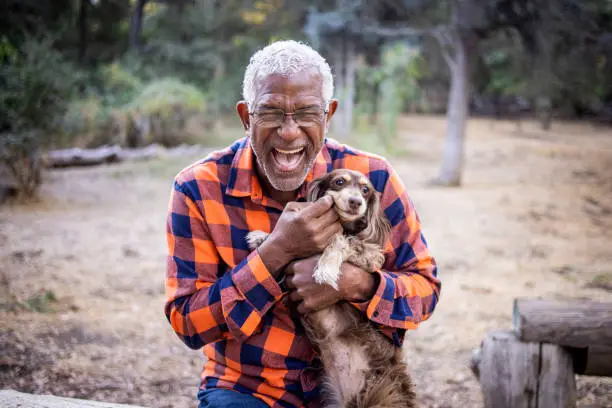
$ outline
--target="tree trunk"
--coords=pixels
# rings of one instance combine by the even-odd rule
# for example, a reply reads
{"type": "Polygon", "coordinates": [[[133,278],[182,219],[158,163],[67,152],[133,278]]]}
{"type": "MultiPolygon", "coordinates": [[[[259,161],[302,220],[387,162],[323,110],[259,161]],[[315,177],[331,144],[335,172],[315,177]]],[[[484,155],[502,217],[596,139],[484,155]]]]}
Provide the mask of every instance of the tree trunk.
{"type": "Polygon", "coordinates": [[[130,24],[129,41],[129,45],[130,49],[139,50],[141,49],[141,34],[142,28],[143,10],[148,0],[137,0],[131,17],[130,24]]]}
{"type": "Polygon", "coordinates": [[[343,117],[344,121],[342,138],[350,136],[353,126],[353,115],[355,99],[355,83],[357,60],[357,55],[355,51],[355,46],[354,42],[350,37],[345,40],[345,69],[344,76],[345,74],[344,83],[344,110],[343,108],[344,113],[343,117]]]}
{"type": "Polygon", "coordinates": [[[550,97],[541,96],[536,97],[536,113],[539,119],[540,125],[543,130],[550,130],[552,123],[552,103],[550,97]]]}
{"type": "Polygon", "coordinates": [[[451,73],[451,87],[448,100],[447,111],[447,129],[441,170],[437,184],[448,186],[460,186],[463,163],[463,150],[465,130],[469,113],[470,66],[474,50],[474,44],[468,36],[460,34],[455,37],[453,63],[449,65],[451,73]]]}
{"type": "Polygon", "coordinates": [[[335,83],[335,96],[339,101],[339,108],[336,112],[332,121],[332,130],[334,136],[340,139],[344,136],[344,109],[343,104],[345,99],[344,96],[345,92],[344,81],[345,77],[344,73],[345,69],[344,65],[345,61],[343,44],[341,40],[339,40],[336,47],[333,47],[334,51],[331,57],[333,64],[335,83]]]}
{"type": "Polygon", "coordinates": [[[79,61],[82,65],[85,59],[87,46],[87,16],[88,12],[89,0],[80,0],[80,6],[78,19],[79,31],[79,61]]]}

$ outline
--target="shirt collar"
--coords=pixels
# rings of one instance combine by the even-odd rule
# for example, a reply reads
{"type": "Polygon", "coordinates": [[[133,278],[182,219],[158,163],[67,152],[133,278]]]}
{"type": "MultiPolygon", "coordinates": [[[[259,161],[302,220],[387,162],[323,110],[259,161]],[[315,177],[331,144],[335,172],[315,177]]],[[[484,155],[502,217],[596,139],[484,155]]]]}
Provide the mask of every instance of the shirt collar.
{"type": "MultiPolygon", "coordinates": [[[[249,136],[237,141],[238,147],[230,168],[228,183],[226,189],[226,194],[236,197],[245,197],[250,196],[253,201],[260,202],[265,205],[272,201],[270,198],[263,195],[263,190],[255,168],[255,158],[249,136]]],[[[327,139],[325,139],[321,150],[316,157],[313,166],[299,190],[297,198],[306,198],[308,187],[311,181],[327,173],[331,168],[331,157],[327,147],[327,139]]]]}

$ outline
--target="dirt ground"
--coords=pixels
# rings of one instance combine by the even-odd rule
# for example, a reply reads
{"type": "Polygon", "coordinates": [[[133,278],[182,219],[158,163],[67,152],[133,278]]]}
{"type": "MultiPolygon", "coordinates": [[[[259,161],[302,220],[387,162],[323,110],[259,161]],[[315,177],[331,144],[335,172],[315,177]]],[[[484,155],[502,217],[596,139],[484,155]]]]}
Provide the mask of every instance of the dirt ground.
{"type": "MultiPolygon", "coordinates": [[[[406,353],[423,407],[482,407],[479,385],[469,369],[471,350],[479,345],[488,330],[511,328],[512,300],[517,297],[612,301],[612,130],[581,123],[554,124],[552,130],[544,133],[531,123],[523,123],[520,130],[515,123],[475,119],[469,123],[463,187],[450,189],[430,186],[427,182],[438,173],[445,127],[443,118],[417,116],[402,118],[399,144],[408,154],[390,160],[403,179],[421,217],[426,237],[438,262],[443,285],[440,303],[432,318],[406,337],[406,353]]],[[[197,157],[188,157],[90,168],[55,170],[47,173],[39,202],[26,205],[6,204],[0,208],[0,327],[0,388],[160,407],[193,407],[203,360],[200,352],[187,349],[174,334],[164,316],[165,219],[172,176],[197,157]]],[[[579,408],[612,407],[612,378],[578,377],[579,408]]]]}

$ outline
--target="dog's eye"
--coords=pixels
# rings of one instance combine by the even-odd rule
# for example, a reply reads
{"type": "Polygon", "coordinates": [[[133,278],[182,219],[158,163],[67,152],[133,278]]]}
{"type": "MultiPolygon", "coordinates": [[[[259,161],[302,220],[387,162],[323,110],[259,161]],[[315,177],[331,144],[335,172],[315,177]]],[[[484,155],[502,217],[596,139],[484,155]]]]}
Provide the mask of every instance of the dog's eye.
{"type": "Polygon", "coordinates": [[[338,186],[343,186],[345,184],[345,180],[341,178],[337,180],[336,179],[335,184],[338,186]]]}
{"type": "Polygon", "coordinates": [[[363,186],[361,189],[361,190],[363,194],[367,194],[370,190],[367,186],[363,186]]]}

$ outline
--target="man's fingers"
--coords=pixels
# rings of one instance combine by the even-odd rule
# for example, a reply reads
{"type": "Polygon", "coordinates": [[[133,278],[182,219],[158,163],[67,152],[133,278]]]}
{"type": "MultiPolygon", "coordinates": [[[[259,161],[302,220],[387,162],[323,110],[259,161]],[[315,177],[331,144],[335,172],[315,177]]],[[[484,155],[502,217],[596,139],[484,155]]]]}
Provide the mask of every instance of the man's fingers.
{"type": "Polygon", "coordinates": [[[303,202],[288,202],[285,207],[286,212],[287,211],[301,211],[302,209],[310,207],[312,205],[311,203],[303,202]]]}
{"type": "Polygon", "coordinates": [[[318,229],[326,228],[325,227],[338,221],[339,217],[337,212],[333,210],[328,210],[328,211],[324,213],[313,222],[314,226],[315,224],[318,229]]]}
{"type": "Polygon", "coordinates": [[[338,222],[332,224],[325,227],[321,232],[322,235],[324,239],[324,242],[327,242],[327,246],[335,236],[342,233],[343,231],[342,225],[338,222]]]}
{"type": "Polygon", "coordinates": [[[333,199],[329,196],[324,196],[313,203],[303,210],[303,215],[309,217],[318,218],[330,209],[333,204],[333,199]]]}

